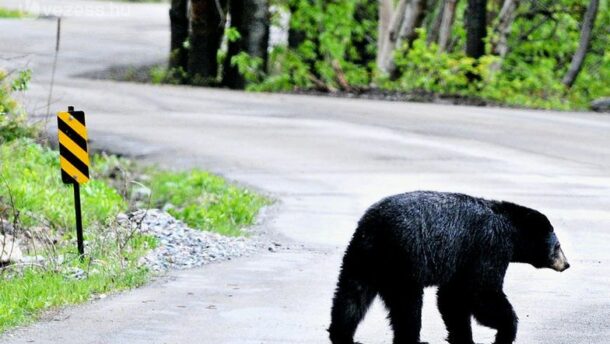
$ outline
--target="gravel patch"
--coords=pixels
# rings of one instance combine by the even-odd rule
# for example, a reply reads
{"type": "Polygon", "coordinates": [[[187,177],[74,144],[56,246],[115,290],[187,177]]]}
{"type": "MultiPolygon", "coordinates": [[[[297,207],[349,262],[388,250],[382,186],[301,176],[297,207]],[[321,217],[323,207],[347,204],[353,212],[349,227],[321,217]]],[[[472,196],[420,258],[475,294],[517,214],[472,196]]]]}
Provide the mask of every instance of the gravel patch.
{"type": "Polygon", "coordinates": [[[118,221],[124,227],[134,229],[141,233],[154,236],[158,241],[158,246],[141,259],[141,263],[158,272],[162,272],[172,269],[186,269],[201,266],[209,263],[229,260],[240,257],[249,255],[260,249],[276,250],[281,244],[266,242],[257,237],[229,237],[214,233],[202,231],[190,228],[184,223],[165,212],[157,209],[139,210],[133,213],[120,215],[118,221]]]}

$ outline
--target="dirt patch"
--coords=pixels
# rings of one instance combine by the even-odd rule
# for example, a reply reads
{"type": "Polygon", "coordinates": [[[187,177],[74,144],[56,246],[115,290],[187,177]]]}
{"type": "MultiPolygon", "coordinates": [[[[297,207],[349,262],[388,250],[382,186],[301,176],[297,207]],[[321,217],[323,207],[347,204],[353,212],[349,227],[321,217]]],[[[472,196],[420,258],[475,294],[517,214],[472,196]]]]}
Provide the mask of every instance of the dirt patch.
{"type": "Polygon", "coordinates": [[[103,70],[93,71],[75,75],[74,77],[98,80],[110,80],[127,82],[146,83],[153,83],[151,72],[152,70],[165,67],[165,62],[158,62],[139,66],[127,65],[120,65],[112,66],[103,70]]]}

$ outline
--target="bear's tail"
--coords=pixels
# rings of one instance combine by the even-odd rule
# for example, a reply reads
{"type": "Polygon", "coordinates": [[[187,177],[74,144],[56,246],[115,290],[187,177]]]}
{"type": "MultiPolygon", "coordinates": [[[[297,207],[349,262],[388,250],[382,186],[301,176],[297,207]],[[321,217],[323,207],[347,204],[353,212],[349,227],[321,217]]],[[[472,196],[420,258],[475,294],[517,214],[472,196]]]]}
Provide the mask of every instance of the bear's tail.
{"type": "Polygon", "coordinates": [[[333,344],[353,344],[353,338],[357,327],[363,318],[373,300],[377,294],[377,292],[366,279],[366,263],[362,261],[365,257],[361,252],[356,251],[352,242],[343,259],[343,263],[333,301],[331,313],[331,324],[329,329],[330,339],[333,344]]]}

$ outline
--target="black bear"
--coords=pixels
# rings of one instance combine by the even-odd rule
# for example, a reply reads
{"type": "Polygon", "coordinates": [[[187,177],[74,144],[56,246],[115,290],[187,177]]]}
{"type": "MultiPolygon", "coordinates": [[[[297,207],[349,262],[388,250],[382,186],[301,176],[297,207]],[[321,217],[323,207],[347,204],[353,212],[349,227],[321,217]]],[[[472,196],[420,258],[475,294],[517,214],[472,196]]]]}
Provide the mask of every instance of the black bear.
{"type": "Polygon", "coordinates": [[[462,194],[419,191],[391,196],[380,201],[369,208],[361,219],[344,256],[331,313],[330,338],[333,344],[352,344],[355,331],[375,296],[379,295],[389,311],[389,318],[394,334],[393,344],[420,344],[421,313],[423,289],[429,286],[438,286],[437,304],[448,331],[448,342],[452,344],[473,344],[470,316],[483,325],[497,330],[495,344],[512,344],[516,337],[518,319],[503,291],[503,281],[509,262],[529,263],[537,268],[551,268],[561,272],[569,267],[552,226],[546,216],[535,210],[507,202],[487,200],[462,194]]]}

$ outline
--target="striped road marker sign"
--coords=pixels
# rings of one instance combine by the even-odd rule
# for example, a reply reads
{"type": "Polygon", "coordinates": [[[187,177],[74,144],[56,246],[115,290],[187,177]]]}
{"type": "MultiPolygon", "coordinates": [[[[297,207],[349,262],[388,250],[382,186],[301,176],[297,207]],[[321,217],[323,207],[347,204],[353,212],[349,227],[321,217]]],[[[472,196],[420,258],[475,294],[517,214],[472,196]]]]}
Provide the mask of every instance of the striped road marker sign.
{"type": "Polygon", "coordinates": [[[84,255],[84,250],[80,195],[80,184],[86,184],[89,180],[89,170],[90,162],[87,144],[87,129],[85,123],[85,113],[82,111],[74,111],[74,108],[70,106],[67,112],[59,112],[57,116],[58,118],[58,135],[62,181],[66,184],[72,184],[74,189],[75,208],[77,232],[77,241],[78,249],[81,259],[84,255]]]}
{"type": "Polygon", "coordinates": [[[85,125],[85,113],[82,111],[74,111],[72,106],[68,112],[58,112],[58,134],[60,153],[60,162],[62,173],[62,179],[64,183],[69,184],[77,183],[84,184],[89,181],[89,167],[90,163],[89,159],[87,143],[87,129],[85,125]]]}

